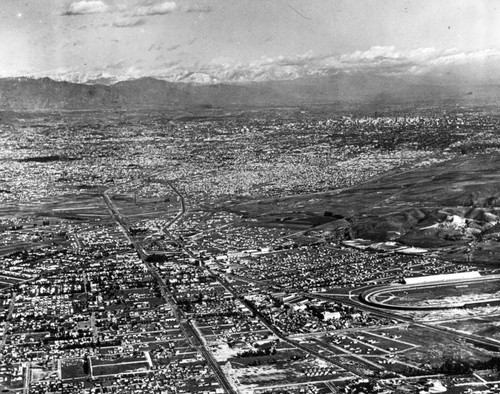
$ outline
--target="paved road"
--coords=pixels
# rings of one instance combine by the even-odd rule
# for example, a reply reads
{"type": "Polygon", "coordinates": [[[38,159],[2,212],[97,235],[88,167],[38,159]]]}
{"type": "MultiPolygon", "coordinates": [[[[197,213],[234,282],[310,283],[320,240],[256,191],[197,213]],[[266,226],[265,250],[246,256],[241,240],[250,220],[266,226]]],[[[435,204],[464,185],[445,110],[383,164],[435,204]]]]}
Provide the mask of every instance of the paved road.
{"type": "Polygon", "coordinates": [[[163,184],[169,186],[178,196],[180,200],[181,206],[181,208],[178,214],[167,224],[167,228],[180,219],[186,212],[186,206],[184,197],[174,185],[169,181],[158,179],[154,179],[153,182],[155,182],[163,184]]]}
{"type": "MultiPolygon", "coordinates": [[[[227,393],[232,394],[238,394],[231,385],[217,362],[210,351],[206,347],[203,341],[190,321],[186,319],[184,313],[178,306],[173,297],[170,293],[164,280],[153,265],[146,260],[147,254],[135,239],[130,234],[126,223],[109,196],[109,189],[103,193],[103,197],[106,204],[111,215],[120,227],[129,241],[137,252],[143,262],[159,286],[162,295],[166,302],[170,305],[183,333],[192,345],[205,359],[208,364],[211,368],[220,384],[227,393]]],[[[174,220],[169,223],[169,226],[182,217],[186,211],[184,198],[173,185],[165,181],[179,196],[181,200],[181,210],[174,220]]]]}
{"type": "Polygon", "coordinates": [[[98,329],[96,325],[96,319],[95,312],[92,312],[90,321],[92,330],[93,339],[94,343],[97,343],[98,341],[98,329]]]}
{"type": "Polygon", "coordinates": [[[72,234],[71,234],[76,244],[76,251],[78,252],[83,249],[83,246],[76,232],[72,234]]]}
{"type": "Polygon", "coordinates": [[[0,359],[2,356],[1,351],[5,345],[7,338],[7,333],[9,329],[10,325],[10,319],[12,318],[13,310],[14,312],[15,301],[17,294],[13,292],[13,296],[10,303],[9,308],[6,315],[5,322],[2,339],[0,343],[0,359]]]}
{"type": "MultiPolygon", "coordinates": [[[[122,229],[127,238],[137,251],[158,283],[164,297],[171,306],[182,327],[185,334],[193,345],[205,358],[216,374],[221,385],[230,393],[234,392],[212,354],[204,345],[203,339],[189,321],[186,320],[184,315],[168,292],[164,281],[153,266],[145,261],[147,254],[143,249],[130,235],[124,219],[114,206],[106,191],[103,196],[112,216],[122,229]]],[[[376,315],[404,324],[410,324],[436,332],[454,336],[470,343],[497,349],[500,349],[500,342],[486,339],[470,334],[464,334],[455,332],[442,327],[436,327],[432,325],[415,321],[411,318],[395,315],[374,306],[367,305],[360,300],[350,297],[343,297],[342,302],[367,310],[376,315]]],[[[357,376],[363,377],[356,369],[333,360],[314,350],[283,335],[263,316],[249,303],[243,300],[244,304],[253,311],[265,326],[279,338],[289,344],[304,351],[349,371],[357,376]]],[[[184,197],[169,181],[157,180],[156,181],[170,186],[179,197],[181,204],[181,208],[179,212],[162,231],[169,239],[174,237],[167,231],[169,227],[182,218],[186,211],[186,206],[184,197]]],[[[226,289],[236,297],[238,296],[226,281],[214,272],[210,271],[226,289]]],[[[303,293],[304,296],[330,300],[336,300],[327,295],[303,293]]],[[[191,257],[196,257],[190,249],[181,243],[182,250],[191,257]]]]}
{"type": "MultiPolygon", "coordinates": [[[[253,305],[241,297],[240,299],[247,308],[251,310],[258,319],[275,335],[281,340],[314,356],[322,360],[335,365],[354,374],[356,376],[363,378],[364,376],[357,370],[347,365],[327,357],[315,350],[307,346],[293,340],[292,340],[283,334],[266,319],[253,305]]],[[[229,283],[209,269],[208,271],[215,276],[222,286],[224,286],[235,298],[239,298],[238,295],[229,283]]]]}
{"type": "MultiPolygon", "coordinates": [[[[172,307],[177,318],[181,321],[181,325],[185,334],[193,345],[201,352],[216,374],[221,385],[230,393],[235,393],[234,389],[230,385],[220,367],[209,350],[204,346],[203,341],[199,334],[189,321],[186,321],[177,305],[171,296],[163,296],[172,307]],[[196,342],[192,343],[195,337],[196,342]]],[[[252,305],[246,301],[242,300],[245,305],[261,320],[264,325],[280,339],[289,344],[336,366],[350,372],[359,377],[365,377],[355,369],[338,361],[334,361],[315,350],[297,342],[289,339],[278,330],[252,305]]],[[[133,239],[130,235],[124,220],[109,197],[108,191],[104,191],[104,199],[112,216],[120,226],[131,243],[136,249],[153,276],[157,281],[163,294],[168,292],[164,281],[153,266],[144,259],[145,251],[133,239]]],[[[169,185],[179,197],[181,201],[181,210],[174,220],[170,222],[169,226],[181,218],[186,213],[185,200],[181,193],[168,181],[162,181],[169,185]]],[[[236,299],[237,296],[231,286],[220,276],[209,270],[209,271],[236,299]]],[[[195,257],[191,250],[182,244],[183,251],[192,257],[195,257]]],[[[170,233],[163,232],[166,236],[172,237],[170,233]]]]}

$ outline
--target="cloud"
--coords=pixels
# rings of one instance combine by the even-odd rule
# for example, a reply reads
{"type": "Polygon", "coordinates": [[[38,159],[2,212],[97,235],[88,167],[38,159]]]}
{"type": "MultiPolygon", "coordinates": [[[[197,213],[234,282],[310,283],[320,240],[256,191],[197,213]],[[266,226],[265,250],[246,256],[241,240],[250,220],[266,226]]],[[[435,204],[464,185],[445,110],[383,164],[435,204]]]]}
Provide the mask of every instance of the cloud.
{"type": "Polygon", "coordinates": [[[433,48],[418,48],[406,50],[399,50],[393,46],[375,46],[365,51],[357,51],[343,55],[335,59],[336,65],[339,69],[357,70],[370,69],[381,71],[388,71],[392,69],[396,72],[420,73],[425,72],[432,71],[445,66],[454,66],[476,64],[500,60],[500,51],[494,49],[490,49],[471,51],[460,51],[456,49],[440,50],[433,48]]]}
{"type": "Polygon", "coordinates": [[[145,24],[145,20],[140,18],[122,18],[115,21],[111,24],[115,27],[122,28],[126,28],[140,26],[144,24],[145,24]]]}
{"type": "MultiPolygon", "coordinates": [[[[363,72],[384,75],[441,75],[451,70],[472,70],[485,65],[494,65],[500,61],[500,51],[491,49],[478,51],[438,50],[434,48],[417,48],[405,50],[400,50],[393,46],[375,46],[363,51],[360,50],[338,55],[315,55],[311,52],[295,56],[262,57],[246,63],[238,62],[228,58],[216,58],[212,62],[198,66],[194,65],[189,68],[190,72],[204,73],[221,81],[232,82],[240,82],[293,79],[316,75],[333,75],[340,72],[363,72]]],[[[490,69],[486,68],[484,73],[490,69]]]]}
{"type": "MultiPolygon", "coordinates": [[[[316,55],[311,52],[294,56],[263,57],[247,62],[240,62],[232,58],[218,57],[207,63],[201,63],[187,53],[180,52],[176,55],[184,60],[168,65],[160,63],[162,56],[157,56],[157,68],[149,71],[147,75],[170,81],[192,81],[202,83],[214,83],[218,82],[233,83],[257,81],[282,80],[288,80],[310,76],[333,75],[340,73],[361,73],[383,75],[394,75],[404,77],[410,77],[418,75],[425,75],[438,77],[452,73],[459,76],[478,72],[479,65],[490,65],[484,69],[483,75],[497,75],[491,72],[492,66],[496,71],[500,62],[500,51],[496,50],[471,51],[441,50],[430,48],[399,49],[393,46],[376,46],[368,49],[341,54],[316,55]]],[[[163,55],[168,48],[163,47],[159,54],[163,55]]]]}
{"type": "MultiPolygon", "coordinates": [[[[189,81],[203,83],[223,82],[228,83],[277,80],[288,80],[310,76],[335,75],[341,73],[358,73],[368,75],[392,75],[404,78],[413,78],[419,76],[438,78],[457,78],[478,81],[486,81],[491,80],[500,73],[500,50],[490,49],[471,51],[463,51],[455,49],[442,50],[434,48],[399,49],[393,46],[377,46],[342,54],[316,54],[309,52],[294,56],[261,57],[247,62],[238,61],[233,58],[218,57],[209,62],[201,62],[192,51],[183,52],[181,48],[187,47],[187,42],[170,46],[160,40],[145,46],[150,52],[145,58],[144,67],[140,67],[139,61],[128,59],[91,70],[92,75],[86,75],[85,80],[93,80],[105,78],[115,80],[130,79],[148,76],[170,81],[189,81]]],[[[118,21],[127,27],[143,19],[130,18],[118,21]]],[[[76,74],[59,73],[59,78],[70,78],[74,80],[84,80],[76,74]]]]}
{"type": "Polygon", "coordinates": [[[401,53],[397,51],[395,46],[373,46],[367,50],[363,51],[358,50],[354,52],[346,54],[341,55],[340,59],[344,62],[355,62],[372,61],[378,59],[398,59],[402,57],[401,53]]]}
{"type": "Polygon", "coordinates": [[[355,51],[351,53],[341,55],[339,58],[333,59],[336,66],[342,69],[375,69],[387,71],[391,69],[394,71],[427,63],[440,54],[435,48],[420,48],[409,50],[399,50],[394,46],[374,46],[364,51],[355,51]]]}
{"type": "Polygon", "coordinates": [[[460,51],[456,49],[451,49],[446,51],[439,56],[431,60],[430,64],[434,65],[438,65],[461,64],[466,64],[472,62],[485,62],[483,61],[498,59],[500,55],[500,51],[493,49],[489,49],[466,52],[460,51]]]}
{"type": "Polygon", "coordinates": [[[80,0],[82,1],[77,1],[70,4],[67,10],[63,15],[79,15],[86,14],[103,13],[107,12],[109,8],[103,1],[99,0],[80,0]]]}
{"type": "Polygon", "coordinates": [[[177,9],[177,3],[170,1],[166,1],[168,2],[164,2],[157,4],[153,4],[141,6],[131,11],[132,16],[143,16],[158,15],[162,15],[171,13],[177,9]]]}
{"type": "Polygon", "coordinates": [[[141,17],[170,14],[174,12],[195,13],[207,13],[213,11],[210,5],[202,3],[195,3],[189,4],[183,3],[179,6],[175,1],[167,0],[137,0],[131,3],[113,3],[109,6],[102,0],[81,0],[71,3],[66,11],[62,15],[77,15],[110,12],[111,13],[119,13],[125,17],[112,24],[116,27],[131,27],[139,25],[143,23],[136,20],[126,19],[126,17],[141,17]]]}

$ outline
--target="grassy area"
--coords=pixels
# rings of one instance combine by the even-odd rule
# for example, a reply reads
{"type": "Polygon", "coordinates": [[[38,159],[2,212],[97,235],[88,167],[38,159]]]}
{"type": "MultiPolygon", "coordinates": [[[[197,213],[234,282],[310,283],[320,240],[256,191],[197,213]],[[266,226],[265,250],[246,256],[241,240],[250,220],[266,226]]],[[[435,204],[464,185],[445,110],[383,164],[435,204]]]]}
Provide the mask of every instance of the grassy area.
{"type": "MultiPolygon", "coordinates": [[[[379,241],[397,238],[405,244],[422,247],[437,247],[463,245],[471,234],[451,228],[433,228],[423,231],[422,228],[431,226],[444,220],[447,214],[454,214],[471,220],[486,232],[485,215],[497,213],[490,201],[495,201],[500,195],[500,176],[498,170],[500,166],[500,157],[489,155],[476,155],[455,158],[420,168],[391,170],[380,177],[360,185],[338,191],[331,191],[310,195],[306,194],[279,198],[242,202],[230,208],[257,219],[256,223],[263,222],[268,225],[275,221],[268,219],[288,215],[290,223],[305,223],[303,211],[320,216],[326,211],[350,218],[353,222],[353,230],[358,237],[379,241]]],[[[497,261],[500,250],[500,243],[478,239],[480,242],[472,248],[471,259],[489,262],[497,261]]],[[[311,215],[306,222],[311,225],[315,222],[311,215]]],[[[277,221],[277,227],[284,223],[277,221]]]]}
{"type": "Polygon", "coordinates": [[[63,380],[68,379],[82,378],[88,376],[84,371],[84,359],[62,359],[61,362],[61,376],[63,380]]]}
{"type": "Polygon", "coordinates": [[[484,316],[480,318],[473,318],[464,320],[460,320],[443,323],[441,325],[458,331],[481,336],[487,338],[500,339],[500,332],[498,329],[498,315],[496,316],[484,316]]]}

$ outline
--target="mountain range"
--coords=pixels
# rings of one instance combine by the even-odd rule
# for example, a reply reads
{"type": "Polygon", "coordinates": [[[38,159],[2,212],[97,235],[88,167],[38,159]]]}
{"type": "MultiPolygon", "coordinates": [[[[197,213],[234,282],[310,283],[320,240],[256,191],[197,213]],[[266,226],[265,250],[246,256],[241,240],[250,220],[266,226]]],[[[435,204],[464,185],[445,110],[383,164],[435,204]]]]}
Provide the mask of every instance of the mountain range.
{"type": "Polygon", "coordinates": [[[372,105],[421,102],[435,104],[451,100],[455,102],[489,102],[500,99],[500,85],[476,85],[451,78],[443,80],[426,76],[409,78],[363,73],[338,73],[333,75],[306,77],[289,80],[242,83],[202,83],[170,82],[149,77],[112,83],[106,80],[97,80],[92,83],[78,83],[54,80],[49,78],[0,78],[0,110],[75,110],[98,109],[168,108],[206,107],[303,105],[325,103],[348,103],[372,105]]]}

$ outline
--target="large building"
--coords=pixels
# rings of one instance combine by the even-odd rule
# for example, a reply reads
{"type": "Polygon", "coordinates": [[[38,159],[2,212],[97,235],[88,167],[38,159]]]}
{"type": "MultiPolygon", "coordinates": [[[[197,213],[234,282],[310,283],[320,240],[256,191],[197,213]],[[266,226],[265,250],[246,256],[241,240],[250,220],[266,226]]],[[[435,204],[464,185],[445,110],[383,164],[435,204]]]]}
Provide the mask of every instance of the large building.
{"type": "Polygon", "coordinates": [[[432,275],[428,276],[414,277],[404,278],[403,280],[404,284],[411,285],[416,285],[428,283],[446,282],[450,281],[465,280],[480,278],[481,276],[478,271],[468,271],[470,272],[465,272],[446,274],[432,275]]]}

